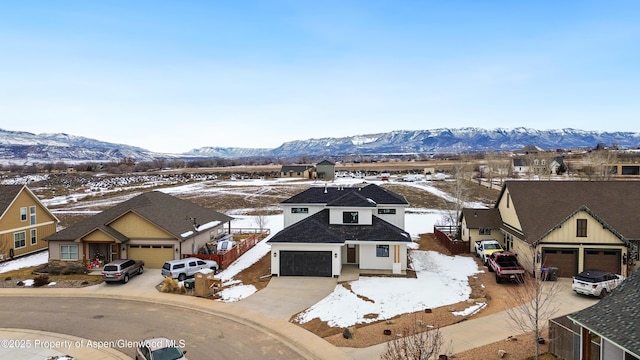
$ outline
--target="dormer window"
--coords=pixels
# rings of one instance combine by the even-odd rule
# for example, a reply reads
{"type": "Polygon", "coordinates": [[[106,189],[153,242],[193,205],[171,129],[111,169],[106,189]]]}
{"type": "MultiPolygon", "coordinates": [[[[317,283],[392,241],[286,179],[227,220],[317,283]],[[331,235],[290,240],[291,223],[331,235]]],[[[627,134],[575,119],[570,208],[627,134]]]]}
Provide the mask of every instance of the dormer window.
{"type": "Polygon", "coordinates": [[[343,212],[343,223],[346,224],[357,224],[358,222],[358,212],[356,211],[353,211],[349,212],[343,212]]]}

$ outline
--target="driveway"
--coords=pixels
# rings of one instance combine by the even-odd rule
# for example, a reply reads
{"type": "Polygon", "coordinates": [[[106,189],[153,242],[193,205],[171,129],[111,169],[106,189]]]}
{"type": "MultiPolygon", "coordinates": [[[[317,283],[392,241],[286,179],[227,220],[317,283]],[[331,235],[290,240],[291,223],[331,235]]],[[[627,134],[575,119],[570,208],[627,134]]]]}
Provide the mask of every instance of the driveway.
{"type": "Polygon", "coordinates": [[[337,284],[337,280],[333,278],[315,277],[290,277],[272,277],[266,288],[238,302],[234,303],[234,305],[263,313],[271,317],[287,321],[294,315],[306,309],[315,304],[328,295],[334,290],[337,284]]]}

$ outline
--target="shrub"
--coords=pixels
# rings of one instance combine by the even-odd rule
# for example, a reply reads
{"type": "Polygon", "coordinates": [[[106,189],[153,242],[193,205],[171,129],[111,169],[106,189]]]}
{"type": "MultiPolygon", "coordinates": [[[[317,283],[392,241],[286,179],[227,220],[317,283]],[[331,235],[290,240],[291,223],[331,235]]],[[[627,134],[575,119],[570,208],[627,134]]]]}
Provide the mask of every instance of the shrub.
{"type": "Polygon", "coordinates": [[[49,277],[46,275],[39,275],[41,276],[37,276],[34,280],[33,287],[39,287],[47,285],[50,283],[49,277]]]}
{"type": "Polygon", "coordinates": [[[173,279],[169,277],[165,277],[165,278],[160,287],[160,291],[162,292],[171,293],[185,293],[186,289],[182,286],[180,284],[176,279],[173,279]]]}

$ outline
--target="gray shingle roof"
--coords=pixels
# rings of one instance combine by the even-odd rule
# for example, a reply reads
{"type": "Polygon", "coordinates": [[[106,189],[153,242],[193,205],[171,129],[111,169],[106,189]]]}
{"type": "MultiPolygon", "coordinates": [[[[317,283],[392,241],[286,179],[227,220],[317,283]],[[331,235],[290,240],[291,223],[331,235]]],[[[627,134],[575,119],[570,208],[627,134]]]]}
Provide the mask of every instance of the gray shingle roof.
{"type": "Polygon", "coordinates": [[[638,312],[638,303],[640,303],[640,271],[635,271],[613,291],[607,296],[594,305],[578,312],[569,315],[568,317],[582,326],[598,334],[634,354],[636,357],[640,357],[640,312],[638,312]]]}
{"type": "Polygon", "coordinates": [[[499,209],[495,208],[486,209],[464,208],[462,211],[462,216],[464,216],[468,228],[473,229],[486,228],[488,227],[497,229],[501,227],[502,221],[499,209]]]}
{"type": "Polygon", "coordinates": [[[273,236],[267,243],[343,243],[348,240],[373,241],[411,242],[411,237],[407,232],[377,217],[373,216],[371,225],[353,225],[329,224],[329,209],[325,209],[285,228],[273,236]]]}
{"type": "Polygon", "coordinates": [[[342,204],[339,206],[349,206],[347,199],[355,199],[354,197],[348,196],[343,202],[340,198],[353,192],[357,192],[359,199],[365,198],[373,200],[376,204],[393,205],[408,205],[407,200],[402,196],[391,191],[374,184],[369,184],[363,187],[359,186],[353,187],[312,187],[302,192],[297,194],[282,202],[284,204],[342,204]]]}
{"type": "Polygon", "coordinates": [[[200,225],[216,221],[223,223],[231,221],[233,218],[218,212],[158,191],[153,191],[139,195],[60,231],[45,238],[44,241],[76,240],[99,228],[114,236],[120,236],[110,231],[109,223],[130,212],[134,212],[177,238],[182,239],[182,234],[193,230],[193,221],[188,218],[195,218],[200,225]]]}
{"type": "Polygon", "coordinates": [[[0,188],[0,216],[4,215],[5,211],[7,210],[9,206],[14,200],[18,195],[23,187],[23,185],[2,185],[0,188]]]}
{"type": "Polygon", "coordinates": [[[508,188],[511,199],[512,205],[517,210],[523,233],[529,243],[534,243],[540,240],[549,231],[565,221],[568,216],[580,210],[587,210],[596,216],[607,227],[613,230],[626,241],[640,239],[640,223],[637,219],[638,209],[637,205],[640,201],[640,181],[506,181],[499,197],[500,199],[508,188]]]}

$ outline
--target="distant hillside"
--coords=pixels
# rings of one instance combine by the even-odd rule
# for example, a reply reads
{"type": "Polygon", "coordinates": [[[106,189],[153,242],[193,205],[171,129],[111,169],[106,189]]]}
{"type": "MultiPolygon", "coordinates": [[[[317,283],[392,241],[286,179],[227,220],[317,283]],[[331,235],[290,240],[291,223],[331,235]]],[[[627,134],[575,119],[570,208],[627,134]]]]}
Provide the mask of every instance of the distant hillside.
{"type": "Polygon", "coordinates": [[[269,153],[274,156],[312,155],[393,154],[407,154],[424,153],[435,154],[486,151],[497,151],[518,150],[528,145],[534,145],[545,150],[587,148],[594,148],[600,143],[610,146],[615,144],[623,148],[635,148],[640,146],[640,133],[622,132],[599,132],[571,129],[549,130],[539,130],[528,128],[502,129],[491,129],[471,128],[449,129],[443,129],[408,131],[395,131],[387,133],[353,136],[338,138],[325,138],[293,141],[285,143],[269,153]]]}
{"type": "Polygon", "coordinates": [[[25,132],[0,130],[0,159],[2,163],[24,164],[48,162],[117,161],[124,158],[131,158],[137,161],[148,161],[158,158],[200,159],[213,158],[288,158],[308,156],[389,155],[414,154],[437,154],[488,151],[504,151],[519,150],[531,144],[546,150],[562,149],[591,149],[600,144],[628,149],[640,147],[640,133],[624,132],[598,132],[573,129],[539,130],[529,128],[497,129],[465,128],[453,129],[442,129],[407,131],[401,130],[377,134],[359,135],[337,138],[324,138],[290,141],[274,149],[246,148],[204,147],[181,154],[166,154],[156,153],[134,146],[104,142],[98,140],[65,134],[36,134],[25,132]]]}

